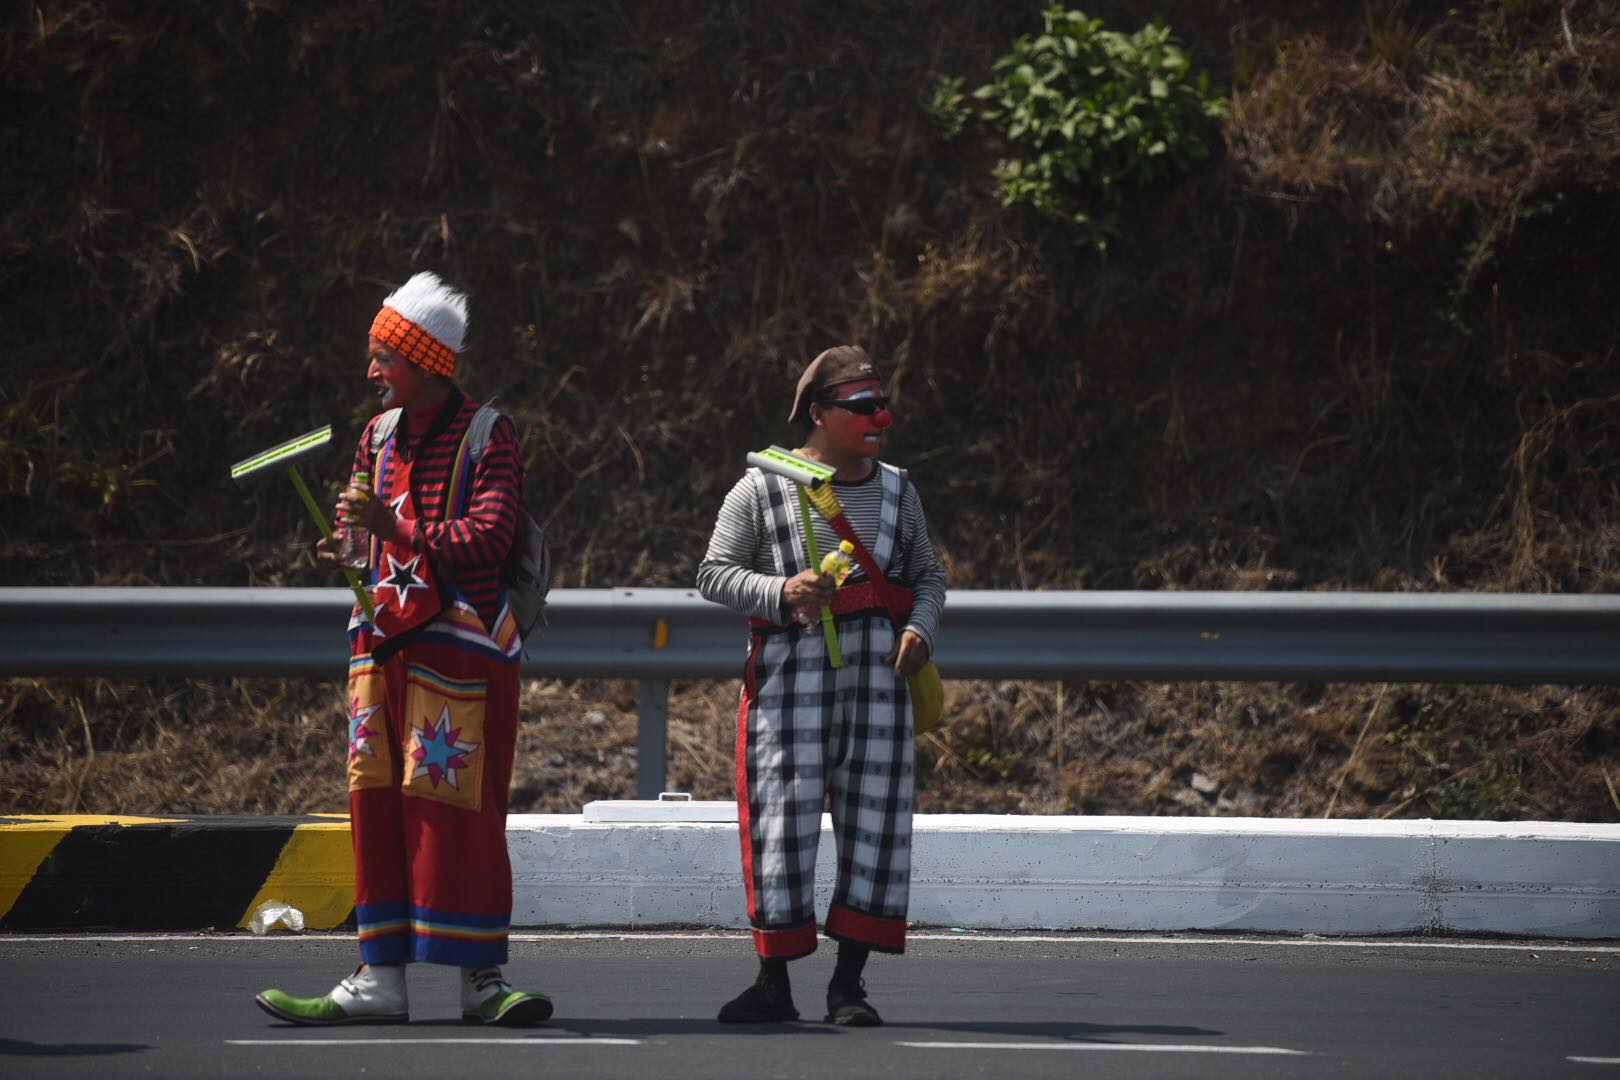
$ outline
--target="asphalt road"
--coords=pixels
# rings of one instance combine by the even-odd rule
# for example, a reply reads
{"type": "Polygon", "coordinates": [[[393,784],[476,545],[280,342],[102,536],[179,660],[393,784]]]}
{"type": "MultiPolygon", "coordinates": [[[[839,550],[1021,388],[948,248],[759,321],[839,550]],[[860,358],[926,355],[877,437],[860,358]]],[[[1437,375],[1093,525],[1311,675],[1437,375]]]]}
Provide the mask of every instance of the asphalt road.
{"type": "MultiPolygon", "coordinates": [[[[931,933],[915,936],[905,957],[874,957],[867,972],[870,996],[888,1023],[858,1031],[814,1022],[754,1028],[719,1025],[714,1011],[753,977],[752,949],[742,934],[608,936],[525,935],[514,941],[510,977],[553,994],[558,1014],[543,1028],[513,1031],[460,1024],[453,971],[423,965],[411,968],[412,1023],[406,1027],[296,1028],[278,1023],[253,1006],[253,993],[270,985],[310,996],[325,991],[354,965],[355,947],[346,935],[134,937],[0,935],[0,1077],[386,1076],[401,1077],[523,1076],[693,1078],[1018,1076],[1022,1077],[1620,1077],[1620,945],[1409,940],[1344,942],[1271,938],[1041,936],[931,933]]],[[[793,964],[796,1002],[807,1018],[818,1021],[833,950],[793,964]]]]}

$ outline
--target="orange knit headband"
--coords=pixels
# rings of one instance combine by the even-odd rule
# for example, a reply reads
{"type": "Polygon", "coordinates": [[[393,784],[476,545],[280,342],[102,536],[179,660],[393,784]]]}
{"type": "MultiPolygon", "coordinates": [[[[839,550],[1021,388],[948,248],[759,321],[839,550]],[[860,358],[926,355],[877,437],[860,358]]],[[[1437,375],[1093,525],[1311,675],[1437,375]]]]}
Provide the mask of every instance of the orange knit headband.
{"type": "Polygon", "coordinates": [[[430,374],[452,376],[456,365],[456,353],[392,308],[384,305],[377,315],[370,330],[370,334],[430,374]]]}

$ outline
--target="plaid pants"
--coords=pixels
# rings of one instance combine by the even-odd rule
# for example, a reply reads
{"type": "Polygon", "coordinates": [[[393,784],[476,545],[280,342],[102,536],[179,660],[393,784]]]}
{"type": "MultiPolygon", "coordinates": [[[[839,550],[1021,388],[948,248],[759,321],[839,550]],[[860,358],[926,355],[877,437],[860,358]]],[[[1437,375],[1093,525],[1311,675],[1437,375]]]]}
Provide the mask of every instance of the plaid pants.
{"type": "Polygon", "coordinates": [[[814,901],[815,865],[824,803],[829,806],[836,846],[837,880],[826,920],[826,935],[896,954],[904,950],[910,871],[910,847],[914,783],[912,720],[906,684],[882,658],[893,648],[895,632],[885,613],[866,610],[837,619],[844,664],[836,671],[828,664],[821,627],[754,627],[738,716],[737,771],[743,871],[756,949],[761,957],[789,959],[813,953],[817,943],[814,901]]]}

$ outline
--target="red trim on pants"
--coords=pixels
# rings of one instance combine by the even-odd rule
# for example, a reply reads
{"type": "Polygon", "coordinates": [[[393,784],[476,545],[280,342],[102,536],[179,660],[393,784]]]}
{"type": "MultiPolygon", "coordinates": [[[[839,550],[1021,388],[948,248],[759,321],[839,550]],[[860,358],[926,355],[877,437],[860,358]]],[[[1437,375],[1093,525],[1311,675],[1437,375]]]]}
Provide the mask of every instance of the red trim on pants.
{"type": "MultiPolygon", "coordinates": [[[[736,776],[742,869],[750,922],[756,921],[756,896],[753,870],[749,789],[747,780],[748,718],[750,707],[756,699],[755,661],[763,642],[761,635],[752,635],[744,675],[743,691],[740,697],[736,743],[736,776]]],[[[800,926],[784,929],[763,930],[755,927],[753,937],[757,953],[761,958],[790,960],[814,953],[818,943],[815,922],[811,921],[800,926]]]]}
{"type": "Polygon", "coordinates": [[[902,918],[889,918],[869,915],[845,906],[834,904],[829,907],[826,922],[826,934],[837,940],[849,940],[880,951],[898,953],[905,951],[906,921],[902,918]]]}
{"type": "Polygon", "coordinates": [[[749,710],[757,694],[754,678],[755,660],[762,643],[759,635],[751,635],[750,646],[745,668],[743,687],[738,710],[735,757],[736,783],[740,832],[742,873],[745,887],[747,912],[751,921],[755,918],[756,902],[752,857],[750,805],[747,778],[747,721],[749,710]]]}
{"type": "Polygon", "coordinates": [[[753,934],[756,951],[762,959],[792,960],[814,953],[818,944],[816,926],[813,920],[796,927],[780,930],[762,930],[755,927],[753,934]]]}

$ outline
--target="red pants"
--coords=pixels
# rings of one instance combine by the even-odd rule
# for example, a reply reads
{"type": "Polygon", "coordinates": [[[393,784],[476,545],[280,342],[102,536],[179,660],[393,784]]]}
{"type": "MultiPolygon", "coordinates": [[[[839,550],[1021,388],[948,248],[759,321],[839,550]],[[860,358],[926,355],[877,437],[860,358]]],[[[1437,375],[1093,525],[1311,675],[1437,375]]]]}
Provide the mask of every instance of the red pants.
{"type": "Polygon", "coordinates": [[[439,634],[439,620],[379,665],[371,657],[372,635],[366,629],[353,636],[349,681],[349,798],[356,867],[356,911],[362,960],[368,964],[412,960],[471,967],[505,963],[513,888],[504,830],[516,734],[519,675],[517,659],[471,645],[465,635],[439,634]]]}

